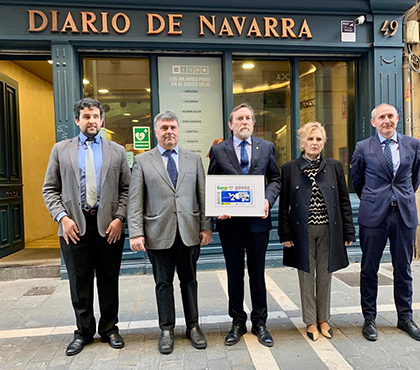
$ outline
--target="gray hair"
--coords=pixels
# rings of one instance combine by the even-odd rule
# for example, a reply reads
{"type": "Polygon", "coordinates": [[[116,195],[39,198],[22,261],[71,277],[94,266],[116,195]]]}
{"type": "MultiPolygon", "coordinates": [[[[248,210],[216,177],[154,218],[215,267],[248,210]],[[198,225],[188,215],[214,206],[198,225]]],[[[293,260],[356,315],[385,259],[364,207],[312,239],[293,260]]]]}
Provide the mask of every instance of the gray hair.
{"type": "Polygon", "coordinates": [[[305,142],[313,130],[318,130],[320,133],[323,139],[324,143],[325,144],[327,140],[326,132],[324,128],[321,123],[316,121],[317,122],[309,122],[302,126],[297,132],[299,140],[299,146],[301,151],[303,151],[305,142]]]}
{"type": "Polygon", "coordinates": [[[241,103],[241,104],[233,108],[230,114],[229,121],[232,122],[233,118],[233,113],[234,113],[240,109],[243,108],[247,108],[250,110],[253,122],[255,123],[255,115],[254,111],[252,107],[246,103],[241,103]]]}
{"type": "Polygon", "coordinates": [[[376,116],[376,109],[379,107],[384,105],[387,106],[391,107],[395,111],[395,115],[398,116],[398,113],[396,109],[393,105],[385,103],[382,103],[380,104],[374,108],[371,112],[371,119],[374,120],[375,120],[376,116]]]}
{"type": "Polygon", "coordinates": [[[157,122],[162,121],[176,121],[179,128],[179,122],[178,118],[175,113],[169,110],[165,110],[167,111],[161,112],[155,116],[154,121],[154,129],[158,128],[157,127],[157,122]]]}

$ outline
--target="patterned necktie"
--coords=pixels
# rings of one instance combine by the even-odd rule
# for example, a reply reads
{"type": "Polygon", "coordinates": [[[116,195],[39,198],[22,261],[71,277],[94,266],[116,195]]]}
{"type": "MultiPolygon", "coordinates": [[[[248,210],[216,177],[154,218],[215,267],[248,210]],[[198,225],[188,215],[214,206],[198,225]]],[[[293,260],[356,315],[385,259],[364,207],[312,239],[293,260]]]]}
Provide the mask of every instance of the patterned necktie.
{"type": "Polygon", "coordinates": [[[390,141],[391,143],[392,139],[387,139],[383,141],[385,145],[384,151],[384,155],[388,169],[389,170],[392,177],[394,177],[394,173],[393,164],[392,154],[390,146],[390,141]]]}
{"type": "MultiPolygon", "coordinates": [[[[392,178],[394,177],[394,170],[393,163],[392,154],[390,146],[392,139],[387,139],[382,142],[385,144],[384,153],[384,155],[387,166],[392,178]]],[[[393,191],[392,190],[391,198],[391,202],[396,200],[396,198],[393,191]]]]}
{"type": "Polygon", "coordinates": [[[97,194],[96,179],[94,159],[93,152],[91,146],[93,141],[89,140],[86,141],[87,148],[85,158],[85,187],[86,185],[85,194],[85,209],[89,209],[93,208],[96,204],[97,200],[97,194]]]}
{"type": "Polygon", "coordinates": [[[178,171],[177,170],[175,161],[172,157],[173,150],[167,150],[162,154],[168,157],[167,170],[170,178],[172,182],[174,187],[176,187],[178,171]]]}
{"type": "Polygon", "coordinates": [[[249,159],[248,154],[246,148],[247,143],[246,141],[242,141],[241,144],[241,159],[240,166],[244,175],[247,175],[249,170],[249,159]]]}

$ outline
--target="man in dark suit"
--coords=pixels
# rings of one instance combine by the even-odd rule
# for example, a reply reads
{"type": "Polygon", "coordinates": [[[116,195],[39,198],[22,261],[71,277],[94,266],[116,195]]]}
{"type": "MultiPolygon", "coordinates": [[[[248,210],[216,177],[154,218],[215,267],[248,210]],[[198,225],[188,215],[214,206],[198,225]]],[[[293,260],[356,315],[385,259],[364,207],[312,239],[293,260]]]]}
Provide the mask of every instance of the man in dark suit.
{"type": "Polygon", "coordinates": [[[241,104],[233,109],[228,123],[232,133],[232,137],[212,147],[210,153],[209,175],[264,175],[266,184],[265,193],[265,214],[262,218],[254,217],[232,217],[225,215],[217,217],[217,229],[219,233],[226,264],[228,278],[229,314],[233,320],[231,329],[225,339],[225,344],[229,346],[237,343],[242,335],[247,331],[246,327],[247,315],[243,309],[244,291],[244,260],[246,251],[252,306],[251,318],[252,324],[252,334],[257,335],[260,343],[266,346],[273,346],[273,338],[266,328],[267,312],[265,277],[265,257],[269,239],[269,232],[272,226],[271,222],[270,209],[274,204],[280,192],[280,174],[275,159],[274,145],[270,142],[252,136],[255,120],[253,108],[246,104],[241,104]]]}
{"type": "Polygon", "coordinates": [[[207,245],[212,239],[211,218],[205,216],[205,174],[200,156],[178,146],[179,136],[179,125],[177,116],[170,110],[157,115],[154,120],[154,129],[158,144],[154,149],[136,156],[133,168],[133,174],[129,190],[128,221],[131,249],[134,251],[147,250],[153,269],[153,273],[156,285],[156,294],[161,335],[158,344],[159,351],[164,354],[172,353],[174,346],[175,309],[173,289],[173,280],[176,269],[179,278],[186,325],[186,335],[191,341],[192,346],[198,349],[206,349],[207,343],[198,321],[196,266],[200,251],[200,245],[207,245]]]}
{"type": "Polygon", "coordinates": [[[415,194],[420,182],[420,142],[416,139],[396,132],[399,117],[395,108],[388,104],[380,104],[372,112],[371,124],[376,128],[376,135],[357,143],[352,160],[352,179],[355,191],[360,199],[359,220],[362,255],[360,285],[362,313],[365,318],[362,333],[365,338],[372,341],[377,340],[376,317],[376,304],[378,285],[377,274],[384,249],[388,238],[390,242],[390,249],[394,271],[394,298],[398,315],[398,328],[406,332],[414,339],[420,340],[420,331],[412,318],[412,287],[411,264],[418,221],[415,194]]]}
{"type": "Polygon", "coordinates": [[[75,123],[80,129],[80,133],[77,137],[57,143],[53,147],[48,166],[43,187],[43,198],[53,219],[59,223],[60,244],[69,276],[72,303],[75,312],[77,325],[73,340],[67,347],[66,354],[69,356],[78,354],[86,344],[92,342],[96,329],[93,305],[94,289],[94,275],[96,274],[101,317],[99,323],[98,332],[104,342],[108,342],[111,347],[118,349],[124,347],[124,342],[118,331],[118,283],[124,238],[124,227],[130,175],[125,149],[120,145],[102,138],[99,133],[103,120],[103,109],[98,101],[86,97],[74,105],[75,123]]]}

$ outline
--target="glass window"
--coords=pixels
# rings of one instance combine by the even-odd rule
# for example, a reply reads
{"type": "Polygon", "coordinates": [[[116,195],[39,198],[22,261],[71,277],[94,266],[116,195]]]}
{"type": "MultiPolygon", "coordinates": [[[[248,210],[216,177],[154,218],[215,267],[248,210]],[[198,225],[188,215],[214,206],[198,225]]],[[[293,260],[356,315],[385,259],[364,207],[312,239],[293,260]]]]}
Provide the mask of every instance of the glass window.
{"type": "Polygon", "coordinates": [[[310,121],[319,121],[325,128],[327,135],[327,142],[324,149],[324,156],[332,158],[342,161],[346,175],[348,172],[348,144],[349,124],[354,125],[354,108],[355,104],[354,99],[354,62],[338,61],[300,61],[299,66],[300,117],[300,124],[301,126],[310,121]]]}
{"type": "Polygon", "coordinates": [[[251,105],[255,111],[256,119],[253,136],[259,137],[274,143],[276,151],[276,159],[279,166],[292,159],[291,144],[291,114],[290,109],[291,105],[290,82],[290,66],[288,61],[276,61],[236,58],[233,62],[233,90],[234,106],[244,103],[251,105]]]}
{"type": "Polygon", "coordinates": [[[119,58],[83,58],[83,96],[93,98],[99,100],[104,107],[105,115],[104,123],[107,139],[117,142],[125,147],[127,151],[131,151],[135,154],[142,152],[133,149],[133,126],[147,126],[152,129],[150,101],[149,64],[149,59],[119,58]]]}

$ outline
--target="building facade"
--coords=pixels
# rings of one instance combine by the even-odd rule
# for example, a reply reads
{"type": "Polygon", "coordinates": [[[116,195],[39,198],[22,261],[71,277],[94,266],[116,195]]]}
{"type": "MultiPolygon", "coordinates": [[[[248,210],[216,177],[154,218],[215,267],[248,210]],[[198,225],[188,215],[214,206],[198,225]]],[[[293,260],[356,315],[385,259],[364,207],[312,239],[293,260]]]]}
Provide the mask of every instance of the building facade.
{"type": "MultiPolygon", "coordinates": [[[[415,0],[339,0],[335,1],[315,0],[309,4],[302,0],[275,2],[269,0],[236,2],[215,0],[210,3],[202,0],[173,2],[166,0],[144,1],[125,0],[117,3],[110,0],[73,1],[66,3],[54,1],[6,1],[0,5],[0,45],[1,123],[0,204],[1,214],[0,257],[23,247],[23,243],[55,233],[55,226],[43,206],[40,188],[52,143],[78,135],[71,110],[75,101],[86,96],[100,100],[105,109],[105,124],[101,134],[125,146],[130,163],[135,155],[154,146],[152,119],[160,110],[171,109],[180,117],[181,136],[180,145],[201,155],[204,165],[208,166],[208,151],[212,144],[230,135],[227,123],[231,108],[243,101],[253,106],[257,115],[254,135],[275,143],[278,166],[300,155],[295,131],[305,122],[317,120],[325,126],[328,138],[324,155],[342,161],[348,178],[350,159],[357,141],[371,135],[370,112],[375,105],[385,102],[395,105],[402,119],[404,90],[402,75],[403,45],[402,18],[405,12],[415,4],[415,0]]],[[[126,242],[122,273],[145,272],[149,266],[145,255],[131,252],[126,242]]],[[[202,249],[200,262],[203,267],[220,267],[223,263],[219,241],[216,233],[213,243],[202,249]]],[[[281,264],[282,249],[274,228],[270,237],[268,264],[281,264]]],[[[354,260],[360,253],[357,243],[349,251],[354,260]]],[[[357,211],[357,199],[352,195],[353,206],[357,211]]],[[[277,212],[274,208],[273,215],[276,224],[277,212]]]]}

